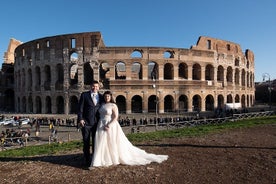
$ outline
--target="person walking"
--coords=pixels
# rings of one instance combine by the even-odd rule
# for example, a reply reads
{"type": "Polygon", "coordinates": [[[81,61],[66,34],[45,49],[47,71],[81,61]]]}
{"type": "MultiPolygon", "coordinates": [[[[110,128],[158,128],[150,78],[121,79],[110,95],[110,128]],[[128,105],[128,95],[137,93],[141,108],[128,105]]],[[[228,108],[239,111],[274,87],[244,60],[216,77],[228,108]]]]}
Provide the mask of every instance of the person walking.
{"type": "Polygon", "coordinates": [[[82,93],[79,100],[78,109],[77,120],[78,118],[79,127],[81,127],[81,129],[83,140],[83,154],[86,167],[87,166],[89,166],[91,162],[91,153],[90,142],[92,136],[92,155],[94,152],[94,139],[99,118],[98,110],[101,105],[103,101],[103,96],[99,92],[100,85],[98,81],[93,81],[91,85],[91,89],[82,93]]]}

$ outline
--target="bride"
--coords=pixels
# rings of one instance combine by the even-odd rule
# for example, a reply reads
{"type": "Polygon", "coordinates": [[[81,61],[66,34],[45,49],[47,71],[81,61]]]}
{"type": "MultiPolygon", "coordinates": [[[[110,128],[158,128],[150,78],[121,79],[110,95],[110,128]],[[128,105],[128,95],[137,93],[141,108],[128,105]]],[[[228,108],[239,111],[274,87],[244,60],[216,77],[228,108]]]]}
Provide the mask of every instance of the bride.
{"type": "Polygon", "coordinates": [[[123,131],[120,125],[117,120],[118,118],[118,108],[114,100],[110,91],[106,91],[103,95],[105,101],[99,110],[100,115],[100,119],[98,124],[96,133],[95,138],[95,147],[92,159],[91,165],[89,168],[90,170],[95,167],[116,165],[120,164],[129,165],[145,165],[154,162],[160,163],[168,159],[168,155],[157,155],[145,152],[145,151],[135,146],[128,140],[123,131]]]}

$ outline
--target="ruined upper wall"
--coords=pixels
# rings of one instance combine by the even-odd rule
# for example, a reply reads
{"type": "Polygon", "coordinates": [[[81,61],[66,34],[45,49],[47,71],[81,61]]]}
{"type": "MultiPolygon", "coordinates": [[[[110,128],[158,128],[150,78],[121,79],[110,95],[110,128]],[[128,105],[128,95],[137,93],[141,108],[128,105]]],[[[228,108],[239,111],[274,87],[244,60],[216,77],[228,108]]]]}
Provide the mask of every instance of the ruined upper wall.
{"type": "Polygon", "coordinates": [[[6,52],[4,54],[4,63],[9,64],[14,63],[14,52],[17,46],[20,46],[18,45],[22,44],[22,42],[17,40],[13,38],[11,38],[6,52]]]}
{"type": "MultiPolygon", "coordinates": [[[[17,47],[15,52],[17,56],[24,56],[31,57],[31,52],[38,49],[45,50],[52,48],[50,49],[55,49],[57,53],[60,53],[57,55],[62,55],[62,52],[64,48],[74,49],[75,48],[86,48],[101,47],[105,47],[102,37],[101,33],[99,32],[85,32],[83,33],[79,33],[60,35],[42,38],[27,42],[18,47],[17,47]]],[[[89,52],[91,51],[86,51],[89,52]]]]}
{"type": "Polygon", "coordinates": [[[251,62],[254,62],[254,54],[251,50],[247,49],[245,53],[247,60],[251,62]]]}
{"type": "Polygon", "coordinates": [[[222,40],[209,37],[201,36],[199,38],[196,46],[192,46],[192,49],[207,50],[213,50],[219,52],[217,53],[221,53],[234,54],[232,55],[239,54],[243,54],[240,45],[229,41],[222,40]]]}

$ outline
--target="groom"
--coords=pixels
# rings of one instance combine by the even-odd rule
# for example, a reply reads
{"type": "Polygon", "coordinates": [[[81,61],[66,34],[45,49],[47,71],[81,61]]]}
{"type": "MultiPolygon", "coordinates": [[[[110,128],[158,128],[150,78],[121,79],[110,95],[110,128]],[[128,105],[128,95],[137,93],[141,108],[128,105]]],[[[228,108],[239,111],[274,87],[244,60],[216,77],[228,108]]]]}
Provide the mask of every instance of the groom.
{"type": "Polygon", "coordinates": [[[91,90],[89,91],[83,92],[80,97],[78,107],[78,121],[79,125],[81,128],[83,140],[83,152],[86,166],[90,166],[91,162],[90,143],[90,137],[92,137],[92,155],[94,151],[94,140],[97,127],[97,124],[99,119],[99,115],[98,111],[102,102],[103,102],[103,95],[98,92],[100,87],[98,86],[100,86],[98,81],[93,81],[91,85],[91,90]]]}

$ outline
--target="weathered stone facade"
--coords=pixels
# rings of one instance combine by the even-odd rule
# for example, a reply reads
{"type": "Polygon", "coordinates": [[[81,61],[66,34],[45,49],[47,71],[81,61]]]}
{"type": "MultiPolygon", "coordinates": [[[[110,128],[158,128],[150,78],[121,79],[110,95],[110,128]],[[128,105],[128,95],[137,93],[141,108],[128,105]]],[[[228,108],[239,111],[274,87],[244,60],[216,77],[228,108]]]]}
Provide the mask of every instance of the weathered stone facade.
{"type": "Polygon", "coordinates": [[[94,80],[99,80],[102,84],[102,90],[112,90],[121,113],[154,113],[194,111],[212,111],[218,108],[223,108],[226,103],[241,103],[243,107],[249,107],[253,105],[255,97],[254,78],[254,53],[248,49],[244,54],[239,45],[231,42],[207,37],[200,37],[196,45],[189,49],[179,48],[153,47],[105,47],[100,31],[53,36],[34,40],[20,45],[15,49],[15,97],[16,111],[22,113],[44,113],[71,114],[76,113],[78,100],[81,92],[89,89],[89,84],[94,80]]]}
{"type": "Polygon", "coordinates": [[[22,42],[12,38],[9,43],[7,50],[4,54],[4,60],[0,73],[0,111],[13,112],[14,110],[14,51],[16,47],[22,43],[22,42]]]}

